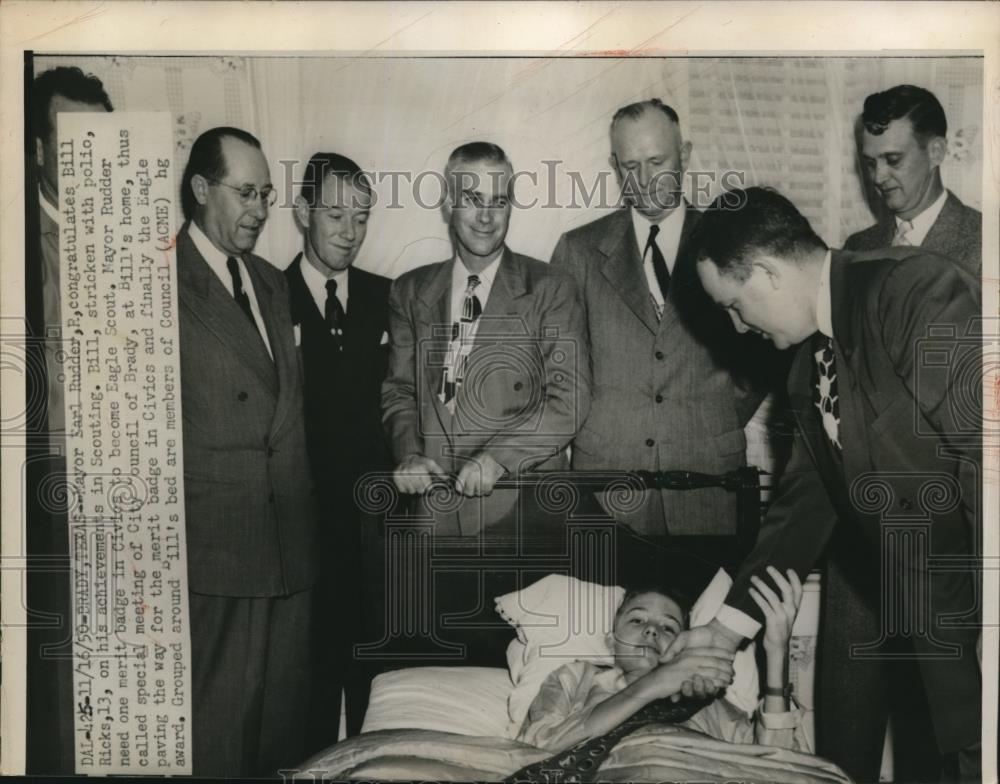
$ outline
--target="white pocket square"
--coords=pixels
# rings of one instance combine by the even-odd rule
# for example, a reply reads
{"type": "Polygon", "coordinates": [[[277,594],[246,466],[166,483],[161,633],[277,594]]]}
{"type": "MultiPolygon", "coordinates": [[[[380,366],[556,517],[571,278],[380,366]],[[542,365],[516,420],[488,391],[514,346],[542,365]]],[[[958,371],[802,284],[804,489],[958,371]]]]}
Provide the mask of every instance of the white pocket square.
{"type": "Polygon", "coordinates": [[[293,324],[294,341],[294,345],[298,348],[301,344],[301,329],[300,324],[295,323],[297,324],[293,324]]]}
{"type": "Polygon", "coordinates": [[[389,341],[389,337],[387,332],[383,331],[380,341],[380,345],[386,345],[389,341]]]}

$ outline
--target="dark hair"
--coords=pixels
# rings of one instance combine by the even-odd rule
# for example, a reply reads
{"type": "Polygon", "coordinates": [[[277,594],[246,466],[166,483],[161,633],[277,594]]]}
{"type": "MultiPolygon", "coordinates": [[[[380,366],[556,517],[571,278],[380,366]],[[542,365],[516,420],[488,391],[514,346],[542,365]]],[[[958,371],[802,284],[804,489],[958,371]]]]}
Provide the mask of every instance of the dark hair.
{"type": "Polygon", "coordinates": [[[311,207],[315,207],[322,191],[322,187],[326,178],[332,176],[350,184],[359,190],[367,194],[371,195],[371,185],[366,175],[354,161],[336,153],[320,152],[313,155],[306,166],[300,190],[300,196],[311,207]]]}
{"type": "Polygon", "coordinates": [[[935,95],[924,88],[905,84],[893,87],[885,91],[869,95],[865,100],[861,120],[865,130],[874,135],[882,135],[892,121],[907,117],[912,124],[915,135],[924,142],[934,137],[945,137],[947,133],[947,122],[944,110],[935,95]]]}
{"type": "Polygon", "coordinates": [[[625,593],[621,603],[616,611],[615,616],[616,621],[626,603],[637,596],[648,593],[654,593],[669,599],[677,604],[682,614],[682,628],[688,628],[690,619],[690,613],[693,602],[689,596],[675,587],[657,579],[653,579],[625,584],[625,593]]]}
{"type": "Polygon", "coordinates": [[[61,66],[46,71],[35,78],[31,90],[31,114],[33,135],[45,141],[49,139],[53,129],[49,119],[49,110],[52,99],[57,95],[81,103],[100,105],[108,112],[113,111],[113,107],[100,79],[93,75],[87,75],[78,67],[61,66]]]}
{"type": "Polygon", "coordinates": [[[814,250],[826,250],[826,245],[813,230],[809,222],[789,200],[772,188],[752,187],[745,190],[735,189],[722,193],[712,204],[698,222],[693,237],[697,262],[708,258],[723,272],[727,272],[743,282],[749,277],[754,256],[760,253],[787,259],[798,259],[814,250]]]}
{"type": "Polygon", "coordinates": [[[659,110],[669,119],[676,124],[679,124],[679,117],[676,111],[670,106],[664,103],[657,98],[647,100],[630,104],[620,108],[615,113],[611,122],[611,130],[613,131],[617,123],[623,119],[638,119],[646,110],[659,110]]]}
{"type": "Polygon", "coordinates": [[[213,180],[222,180],[228,173],[227,165],[222,150],[222,139],[227,138],[234,138],[257,149],[262,149],[259,140],[250,133],[237,128],[221,126],[206,131],[197,137],[192,146],[188,161],[183,174],[181,185],[181,196],[183,212],[186,219],[191,220],[194,216],[197,204],[191,185],[192,177],[197,174],[213,180]]]}

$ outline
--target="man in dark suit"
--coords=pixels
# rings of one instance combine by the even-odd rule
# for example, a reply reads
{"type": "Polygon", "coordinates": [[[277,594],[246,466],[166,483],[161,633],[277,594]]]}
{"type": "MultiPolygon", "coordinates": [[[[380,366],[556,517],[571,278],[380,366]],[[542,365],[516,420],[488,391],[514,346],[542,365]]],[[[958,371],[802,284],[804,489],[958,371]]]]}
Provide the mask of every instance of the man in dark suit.
{"type": "MultiPolygon", "coordinates": [[[[516,477],[525,472],[567,468],[565,449],[586,416],[591,394],[583,315],[573,278],[541,262],[513,252],[504,244],[511,215],[512,167],[502,148],[488,142],[472,142],[453,150],[446,167],[447,196],[442,208],[455,250],[454,258],[405,273],[393,283],[389,303],[391,347],[388,375],[382,389],[383,419],[396,463],[393,480],[400,493],[416,497],[418,515],[434,521],[434,535],[461,536],[475,548],[483,535],[523,533],[530,534],[565,521],[541,508],[533,493],[493,487],[502,476],[516,477]],[[451,487],[455,495],[428,492],[436,487],[451,487]]],[[[483,613],[495,634],[468,643],[499,662],[510,635],[488,599],[517,587],[515,574],[484,571],[459,588],[435,594],[435,616],[440,620],[445,611],[483,613]],[[494,578],[511,578],[515,583],[490,582],[494,578]]]]}
{"type": "Polygon", "coordinates": [[[237,777],[270,775],[301,762],[307,694],[311,587],[316,577],[316,515],[305,440],[302,371],[294,340],[287,283],[280,271],[252,252],[276,196],[260,144],[252,135],[236,128],[217,128],[204,132],[194,143],[181,185],[186,221],[176,239],[179,290],[185,499],[192,664],[194,775],[237,777]]]}
{"type": "Polygon", "coordinates": [[[27,669],[28,699],[26,708],[28,773],[46,774],[73,774],[75,767],[72,667],[70,640],[71,617],[69,572],[51,569],[51,557],[68,557],[69,541],[65,503],[60,503],[58,492],[38,492],[45,486],[63,486],[66,481],[63,359],[59,237],[58,146],[58,115],[73,112],[110,112],[113,107],[100,79],[73,66],[48,69],[35,79],[30,89],[32,142],[37,203],[27,202],[28,222],[25,275],[26,311],[32,335],[45,339],[42,343],[28,343],[28,352],[38,352],[33,365],[44,369],[44,374],[27,374],[27,400],[41,402],[29,413],[26,479],[28,580],[28,604],[35,614],[53,613],[61,619],[55,626],[35,622],[28,630],[27,669]]]}
{"type": "Polygon", "coordinates": [[[316,153],[307,164],[295,211],[304,236],[304,249],[285,271],[291,297],[292,320],[299,332],[304,367],[307,444],[320,504],[320,555],[327,577],[318,584],[314,599],[314,639],[317,673],[312,683],[309,747],[317,751],[338,740],[341,690],[346,693],[347,734],[359,733],[367,701],[367,676],[354,664],[353,647],[360,639],[362,602],[345,600],[364,591],[366,579],[362,569],[361,516],[355,500],[355,483],[368,472],[388,472],[392,467],[381,421],[380,392],[388,357],[388,297],[391,280],[357,268],[353,263],[365,239],[372,200],[371,185],[354,161],[334,153],[316,153]]]}
{"type": "MultiPolygon", "coordinates": [[[[917,660],[939,750],[964,780],[975,780],[979,765],[981,676],[976,654],[981,594],[979,574],[982,375],[961,369],[979,360],[980,345],[969,330],[981,313],[980,283],[946,258],[908,247],[858,254],[828,250],[792,204],[774,191],[755,188],[724,194],[702,220],[698,272],[710,297],[728,311],[738,331],[755,330],[780,348],[797,347],[787,386],[798,428],[789,466],[767,515],[758,542],[741,569],[724,606],[712,624],[682,636],[673,651],[695,644],[715,644],[734,651],[740,639],[756,635],[762,617],[749,595],[750,577],[763,575],[766,566],[796,569],[803,577],[822,553],[836,526],[857,531],[854,558],[870,592],[864,599],[883,610],[876,635],[853,639],[853,655],[873,657],[890,669],[901,652],[917,660]],[[946,571],[929,566],[931,556],[963,567],[946,571]]],[[[882,680],[858,698],[849,696],[855,683],[838,683],[840,694],[879,712],[890,698],[882,680]]],[[[840,611],[825,594],[820,638],[840,611]]]]}
{"type": "MultiPolygon", "coordinates": [[[[981,213],[967,206],[943,187],[940,166],[947,151],[947,120],[942,106],[930,91],[911,85],[900,85],[866,98],[859,126],[861,162],[883,217],[874,225],[847,238],[845,250],[868,251],[893,245],[918,247],[947,256],[978,278],[981,274],[981,213]]],[[[878,662],[850,656],[851,640],[872,638],[879,630],[878,612],[864,600],[864,580],[853,556],[858,548],[850,531],[842,528],[834,534],[827,559],[823,588],[841,613],[827,625],[828,633],[819,641],[817,705],[817,741],[828,756],[860,779],[874,779],[879,773],[887,715],[867,702],[866,694],[880,687],[885,674],[878,662]],[[839,686],[844,683],[854,683],[853,700],[839,686]]],[[[934,776],[933,734],[928,708],[918,687],[920,676],[914,663],[899,662],[891,671],[895,710],[892,714],[892,736],[895,747],[901,751],[895,769],[900,776],[934,776]]]]}
{"type": "Polygon", "coordinates": [[[896,245],[916,246],[948,256],[977,277],[981,274],[981,213],[963,203],[943,186],[940,168],[947,152],[947,118],[941,105],[931,91],[911,85],[900,85],[866,97],[860,121],[860,152],[864,171],[877,196],[880,218],[876,224],[849,237],[845,244],[845,250],[868,250],[896,245]]]}
{"type": "MultiPolygon", "coordinates": [[[[618,109],[611,123],[611,164],[617,174],[627,206],[562,236],[553,254],[551,264],[572,274],[582,294],[591,348],[590,362],[594,378],[591,413],[571,447],[574,470],[691,470],[719,474],[745,465],[746,442],[744,428],[763,398],[740,368],[739,359],[760,350],[757,337],[736,337],[702,292],[690,255],[689,240],[700,213],[682,199],[681,184],[692,146],[682,139],[677,113],[655,98],[618,109]]],[[[736,496],[717,488],[691,491],[648,491],[637,508],[620,509],[603,500],[610,515],[642,534],[700,535],[736,533],[736,496]]],[[[743,370],[755,367],[752,361],[743,361],[743,370]]]]}

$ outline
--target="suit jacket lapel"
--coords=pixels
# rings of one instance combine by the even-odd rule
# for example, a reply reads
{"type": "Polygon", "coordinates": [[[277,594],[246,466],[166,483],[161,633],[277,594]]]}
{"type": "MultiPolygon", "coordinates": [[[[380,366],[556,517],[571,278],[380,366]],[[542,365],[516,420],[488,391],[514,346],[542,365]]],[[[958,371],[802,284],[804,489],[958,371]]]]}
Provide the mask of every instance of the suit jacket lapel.
{"type": "Polygon", "coordinates": [[[451,277],[452,272],[451,261],[447,261],[430,268],[417,294],[418,320],[422,327],[417,332],[414,350],[417,364],[416,372],[423,377],[425,392],[430,395],[444,432],[450,432],[451,414],[438,396],[444,368],[443,361],[447,351],[451,331],[450,312],[451,277]],[[433,365],[428,361],[434,359],[433,365]]]}
{"type": "MultiPolygon", "coordinates": [[[[689,287],[693,285],[700,287],[694,265],[694,260],[688,250],[691,235],[698,220],[698,213],[686,201],[684,205],[685,212],[676,257],[670,279],[670,286],[662,317],[657,327],[658,331],[668,329],[680,318],[681,310],[678,302],[681,297],[691,297],[692,293],[689,287]]],[[[648,284],[643,274],[644,290],[648,292],[648,284]]],[[[714,303],[706,302],[705,306],[714,308],[714,303]]]]}
{"type": "Polygon", "coordinates": [[[869,470],[871,465],[867,434],[865,430],[864,393],[870,397],[878,392],[867,383],[872,379],[864,367],[864,349],[858,345],[860,326],[854,323],[850,306],[850,287],[849,272],[853,258],[851,254],[834,251],[831,262],[830,288],[836,370],[840,412],[840,438],[843,449],[844,469],[848,482],[854,477],[869,470]]]}
{"type": "Polygon", "coordinates": [[[921,248],[937,252],[952,257],[955,251],[954,245],[956,237],[961,235],[959,204],[955,196],[949,191],[942,209],[921,244],[921,248]]]}
{"type": "Polygon", "coordinates": [[[618,294],[641,322],[654,334],[658,331],[659,326],[650,296],[648,284],[643,271],[641,256],[632,226],[629,209],[620,209],[612,228],[601,243],[599,249],[606,257],[606,261],[602,266],[602,272],[618,294]]]}
{"type": "MultiPolygon", "coordinates": [[[[178,265],[178,278],[185,284],[180,286],[181,297],[201,321],[243,362],[261,377],[269,391],[277,397],[279,390],[275,367],[262,341],[247,329],[247,317],[198,251],[187,232],[186,224],[178,235],[178,259],[184,259],[178,265]]],[[[251,277],[259,305],[263,311],[261,291],[256,278],[251,270],[251,277]]]]}
{"type": "Polygon", "coordinates": [[[279,381],[293,379],[298,371],[298,362],[290,314],[284,311],[288,304],[278,296],[278,292],[259,273],[255,265],[247,261],[246,266],[252,281],[273,356],[272,368],[277,371],[278,403],[272,426],[272,433],[279,431],[293,407],[301,403],[292,392],[288,383],[283,384],[279,381]]]}

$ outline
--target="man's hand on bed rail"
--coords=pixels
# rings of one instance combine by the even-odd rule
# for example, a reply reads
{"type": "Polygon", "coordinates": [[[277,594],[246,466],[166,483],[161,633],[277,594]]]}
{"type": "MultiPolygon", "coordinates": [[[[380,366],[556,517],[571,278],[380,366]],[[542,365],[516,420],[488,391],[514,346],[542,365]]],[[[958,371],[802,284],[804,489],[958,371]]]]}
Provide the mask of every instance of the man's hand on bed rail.
{"type": "MultiPolygon", "coordinates": [[[[667,661],[679,655],[682,651],[693,648],[712,648],[725,651],[731,662],[743,638],[717,620],[713,620],[709,624],[683,631],[671,642],[660,661],[667,661]]],[[[729,684],[718,679],[706,679],[696,675],[682,684],[681,692],[671,698],[677,702],[682,696],[703,698],[715,694],[729,684]]]]}
{"type": "Polygon", "coordinates": [[[506,469],[486,452],[481,452],[464,463],[455,480],[455,491],[466,496],[477,496],[490,495],[496,482],[506,473],[506,469]]]}
{"type": "Polygon", "coordinates": [[[418,454],[411,454],[404,458],[395,469],[393,477],[396,488],[399,492],[407,494],[422,494],[426,492],[436,477],[445,477],[445,472],[436,461],[424,455],[418,454]]]}

